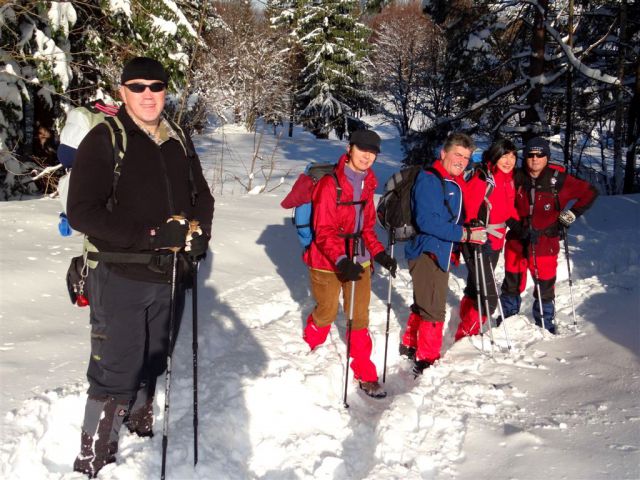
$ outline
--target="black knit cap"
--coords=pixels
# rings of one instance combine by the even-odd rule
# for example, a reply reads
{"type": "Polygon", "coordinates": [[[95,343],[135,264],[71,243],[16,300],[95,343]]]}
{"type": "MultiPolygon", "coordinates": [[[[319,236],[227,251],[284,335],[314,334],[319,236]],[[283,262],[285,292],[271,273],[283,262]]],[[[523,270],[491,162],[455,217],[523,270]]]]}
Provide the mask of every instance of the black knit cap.
{"type": "Polygon", "coordinates": [[[134,79],[155,80],[163,82],[165,85],[168,84],[168,75],[161,63],[154,59],[147,57],[135,57],[126,63],[123,69],[121,77],[121,84],[134,79]]]}
{"type": "Polygon", "coordinates": [[[357,130],[351,134],[349,143],[355,145],[362,150],[366,150],[375,151],[376,153],[380,153],[381,149],[380,150],[381,141],[380,137],[374,132],[370,130],[357,130]]]}
{"type": "Polygon", "coordinates": [[[550,149],[549,142],[545,139],[541,137],[534,137],[527,142],[525,146],[524,152],[524,156],[528,157],[530,153],[541,154],[545,155],[550,160],[550,149]]]}

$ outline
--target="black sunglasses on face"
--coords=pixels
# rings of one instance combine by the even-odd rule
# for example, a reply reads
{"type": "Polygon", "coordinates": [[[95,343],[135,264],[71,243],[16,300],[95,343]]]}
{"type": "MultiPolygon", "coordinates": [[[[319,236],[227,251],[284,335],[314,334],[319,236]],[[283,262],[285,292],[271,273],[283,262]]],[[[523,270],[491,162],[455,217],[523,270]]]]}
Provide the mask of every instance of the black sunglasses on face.
{"type": "Polygon", "coordinates": [[[546,155],[541,153],[530,153],[529,155],[528,153],[528,158],[542,158],[546,157],[546,155]]]}
{"type": "Polygon", "coordinates": [[[144,92],[147,87],[152,92],[157,93],[165,90],[166,86],[163,82],[157,82],[148,85],[139,83],[124,84],[125,88],[126,87],[132,92],[136,93],[140,93],[144,92]]]}

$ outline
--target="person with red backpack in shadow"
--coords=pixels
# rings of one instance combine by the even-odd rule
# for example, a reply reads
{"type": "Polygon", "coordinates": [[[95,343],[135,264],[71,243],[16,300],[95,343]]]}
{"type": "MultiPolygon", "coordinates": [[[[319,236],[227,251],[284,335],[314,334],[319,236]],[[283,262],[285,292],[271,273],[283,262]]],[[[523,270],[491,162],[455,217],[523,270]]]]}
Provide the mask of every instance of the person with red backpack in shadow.
{"type": "Polygon", "coordinates": [[[333,174],[322,177],[314,189],[312,198],[314,238],[303,254],[303,260],[309,268],[311,287],[316,306],[308,317],[303,338],[312,350],[324,343],[338,312],[340,292],[343,293],[344,312],[350,312],[351,302],[353,297],[353,318],[349,318],[347,337],[350,341],[348,347],[354,377],[365,394],[375,398],[382,398],[387,395],[379,383],[376,368],[371,359],[373,345],[368,330],[371,287],[372,259],[384,267],[395,277],[398,262],[386,253],[374,230],[376,217],[373,195],[377,185],[377,180],[371,168],[380,150],[381,139],[374,131],[360,130],[352,133],[346,154],[341,156],[333,174]]]}
{"type": "Polygon", "coordinates": [[[555,285],[558,255],[560,248],[560,237],[570,225],[592,205],[599,193],[592,185],[569,174],[559,166],[549,164],[550,150],[548,141],[541,137],[535,137],[527,142],[524,150],[525,166],[515,174],[516,193],[515,198],[515,205],[522,222],[522,231],[509,231],[505,248],[505,278],[502,285],[500,298],[505,318],[519,313],[521,302],[521,293],[525,290],[528,268],[533,278],[535,287],[534,292],[533,316],[536,324],[555,334],[555,285]],[[570,201],[576,202],[569,208],[570,201]]]}
{"type": "Polygon", "coordinates": [[[413,285],[413,304],[399,348],[400,355],[415,361],[412,370],[416,377],[440,358],[446,309],[446,300],[448,288],[449,270],[453,251],[459,242],[468,242],[482,244],[486,242],[486,231],[484,227],[463,225],[462,201],[463,175],[475,146],[472,139],[464,133],[453,133],[448,136],[440,153],[440,158],[434,162],[433,167],[418,172],[411,194],[411,211],[417,235],[405,245],[405,256],[408,262],[413,285]]]}
{"type": "Polygon", "coordinates": [[[515,206],[515,188],[513,176],[517,158],[517,148],[513,142],[507,139],[497,139],[484,154],[482,164],[464,186],[463,200],[466,223],[486,226],[488,241],[483,245],[462,244],[461,249],[468,270],[467,281],[460,307],[460,320],[455,337],[456,341],[464,337],[478,334],[482,326],[497,308],[498,300],[494,271],[505,241],[506,229],[517,230],[522,228],[515,206]],[[478,307],[478,298],[481,303],[478,307]]]}

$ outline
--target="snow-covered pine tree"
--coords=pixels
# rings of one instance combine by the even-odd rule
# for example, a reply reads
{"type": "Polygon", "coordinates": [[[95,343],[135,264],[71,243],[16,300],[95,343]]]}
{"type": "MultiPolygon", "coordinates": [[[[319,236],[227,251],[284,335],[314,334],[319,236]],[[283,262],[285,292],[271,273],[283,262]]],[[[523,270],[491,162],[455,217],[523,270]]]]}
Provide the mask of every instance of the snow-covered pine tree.
{"type": "MultiPolygon", "coordinates": [[[[187,15],[174,0],[124,0],[117,2],[58,2],[22,0],[4,4],[0,8],[0,36],[1,40],[0,89],[4,101],[0,103],[0,151],[13,151],[13,157],[26,160],[38,159],[41,168],[56,163],[55,148],[57,133],[63,122],[65,110],[94,98],[115,97],[122,65],[125,60],[136,55],[154,56],[162,61],[171,73],[171,88],[175,93],[182,88],[185,73],[189,67],[189,57],[197,41],[197,34],[192,21],[199,6],[207,0],[190,0],[187,15]]],[[[7,176],[5,164],[4,178],[16,179],[15,170],[7,176]]]]}
{"type": "Polygon", "coordinates": [[[60,111],[59,103],[60,95],[68,90],[71,78],[69,33],[76,21],[75,11],[69,2],[17,1],[0,6],[0,98],[0,161],[3,167],[0,171],[0,200],[34,192],[36,186],[27,175],[32,169],[53,164],[55,160],[55,120],[60,111]]]}
{"type": "Polygon", "coordinates": [[[368,47],[367,40],[370,33],[369,29],[358,21],[359,5],[358,0],[327,0],[320,2],[297,2],[294,11],[295,19],[291,35],[304,56],[305,64],[301,72],[300,87],[296,93],[296,99],[298,106],[298,116],[304,126],[320,138],[326,138],[332,130],[341,138],[348,129],[349,120],[359,116],[362,111],[369,112],[373,110],[374,100],[370,93],[365,90],[365,79],[368,69],[368,47]]]}

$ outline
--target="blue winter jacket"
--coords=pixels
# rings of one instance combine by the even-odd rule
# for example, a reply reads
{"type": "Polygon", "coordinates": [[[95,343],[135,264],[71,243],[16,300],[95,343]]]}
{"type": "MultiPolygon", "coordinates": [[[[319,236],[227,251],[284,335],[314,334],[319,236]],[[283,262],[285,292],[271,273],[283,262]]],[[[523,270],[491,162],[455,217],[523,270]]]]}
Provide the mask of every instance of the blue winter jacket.
{"type": "Polygon", "coordinates": [[[423,253],[430,253],[434,255],[440,268],[444,271],[449,271],[451,253],[455,242],[459,242],[463,233],[463,228],[460,224],[462,216],[462,191],[460,187],[446,172],[438,160],[433,166],[442,174],[444,181],[444,193],[442,183],[436,175],[428,171],[423,171],[418,174],[411,195],[411,205],[412,215],[419,233],[405,245],[405,257],[409,260],[417,258],[423,253]],[[451,211],[446,206],[442,194],[446,193],[446,200],[451,211]]]}

